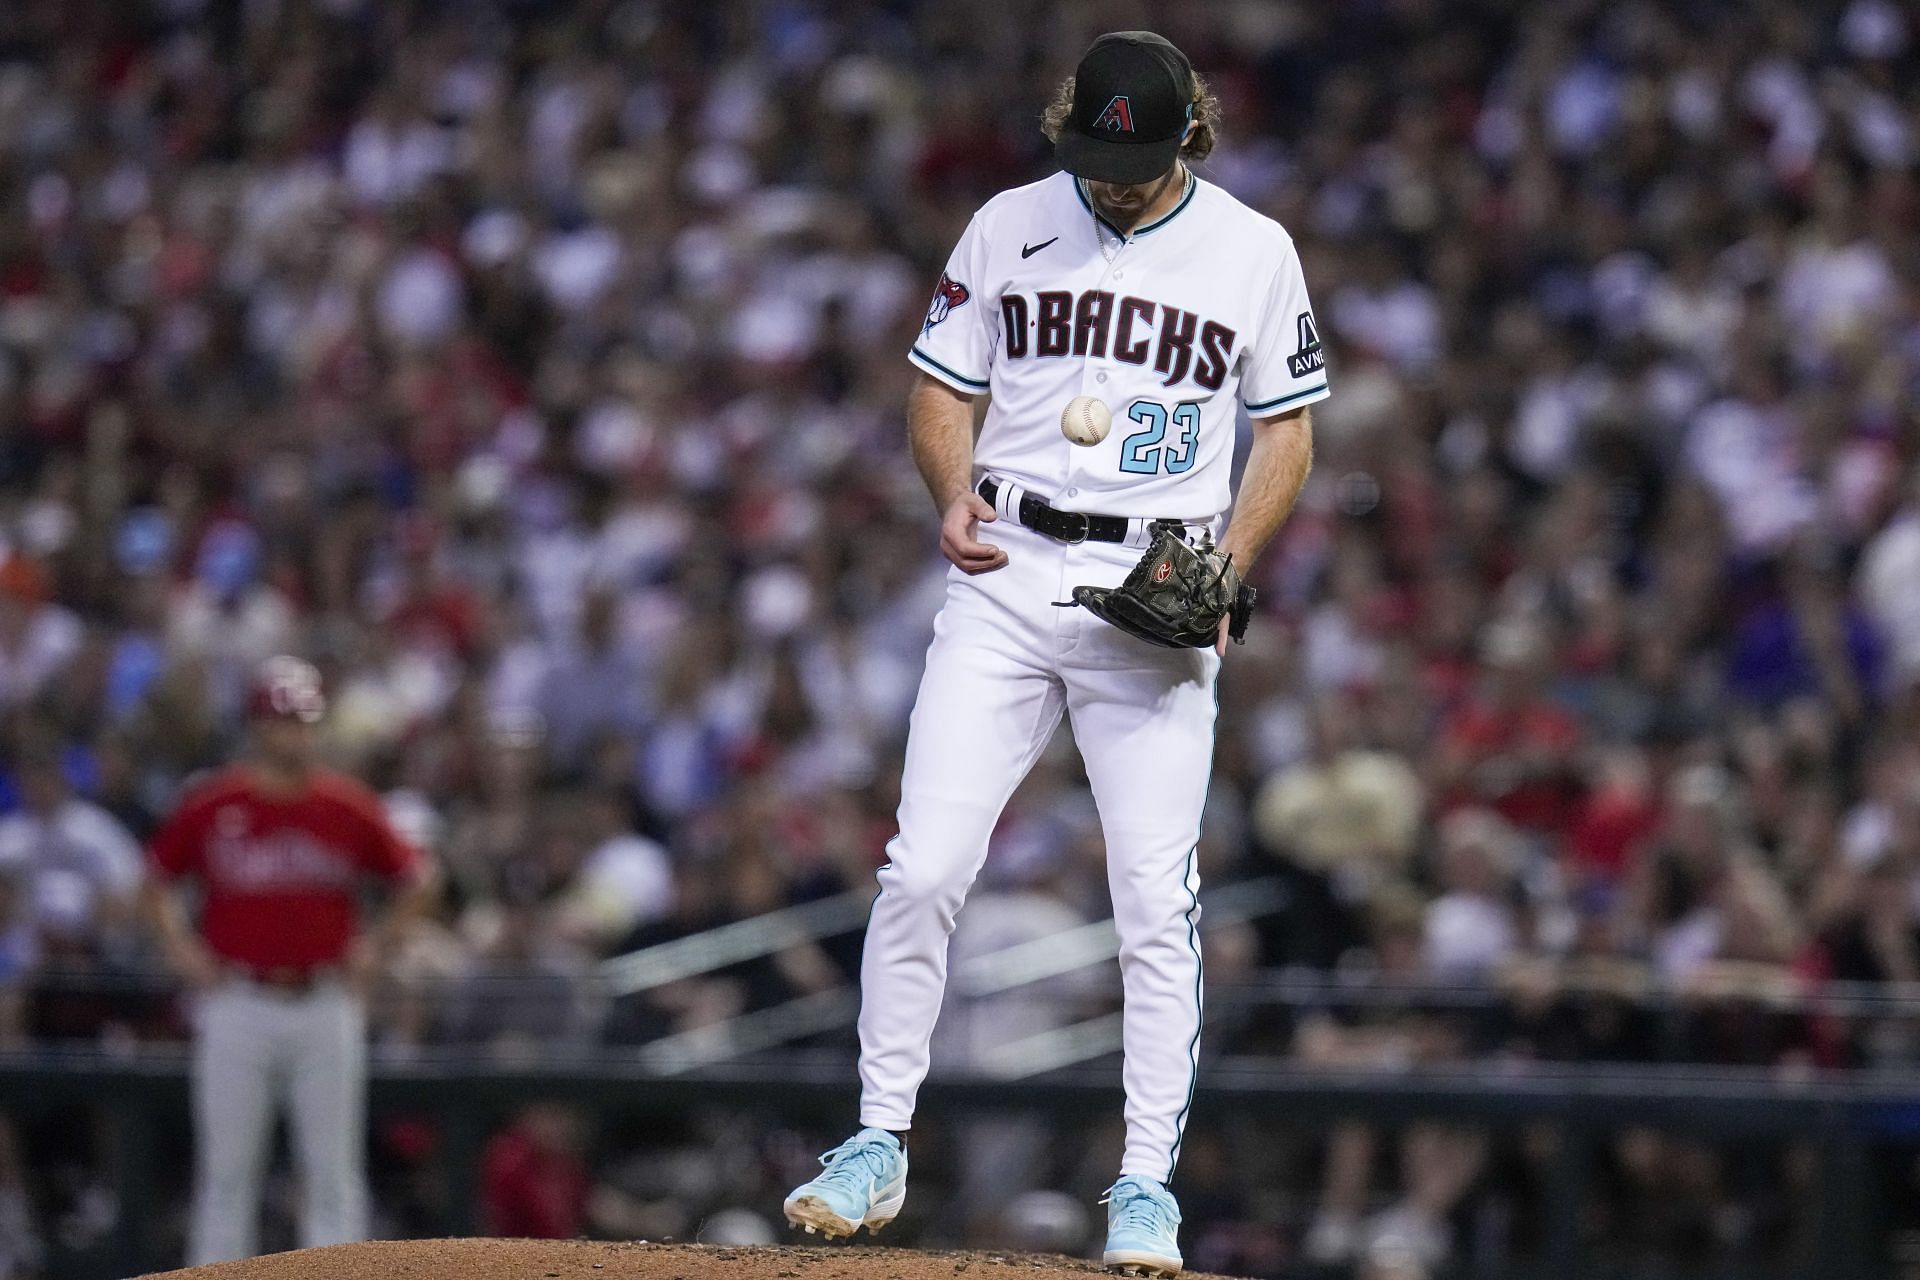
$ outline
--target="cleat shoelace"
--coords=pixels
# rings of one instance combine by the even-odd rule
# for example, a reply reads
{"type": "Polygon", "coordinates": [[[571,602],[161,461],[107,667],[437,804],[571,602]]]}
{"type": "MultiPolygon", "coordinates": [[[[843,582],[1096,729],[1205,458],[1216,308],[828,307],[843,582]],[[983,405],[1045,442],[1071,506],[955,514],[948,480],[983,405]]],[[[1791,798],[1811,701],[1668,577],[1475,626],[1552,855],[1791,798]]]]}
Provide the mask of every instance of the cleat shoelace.
{"type": "Polygon", "coordinates": [[[1117,1214],[1113,1227],[1147,1232],[1155,1236],[1174,1237],[1179,1223],[1178,1213],[1161,1197],[1139,1186],[1116,1183],[1101,1200],[1100,1204],[1117,1204],[1117,1214]]]}
{"type": "Polygon", "coordinates": [[[852,1191],[865,1191],[863,1177],[878,1181],[885,1172],[888,1155],[886,1145],[876,1140],[852,1138],[820,1156],[819,1161],[827,1170],[815,1180],[817,1184],[852,1191]]]}

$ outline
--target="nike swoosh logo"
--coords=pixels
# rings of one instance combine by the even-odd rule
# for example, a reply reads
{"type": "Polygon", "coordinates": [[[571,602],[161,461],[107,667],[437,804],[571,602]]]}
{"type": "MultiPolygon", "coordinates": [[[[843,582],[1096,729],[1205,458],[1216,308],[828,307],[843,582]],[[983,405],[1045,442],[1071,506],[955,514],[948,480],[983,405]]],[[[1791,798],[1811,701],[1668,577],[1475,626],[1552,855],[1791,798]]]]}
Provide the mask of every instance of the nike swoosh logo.
{"type": "Polygon", "coordinates": [[[1023,245],[1021,256],[1023,260],[1055,243],[1059,237],[1055,237],[1036,245],[1023,245]]]}

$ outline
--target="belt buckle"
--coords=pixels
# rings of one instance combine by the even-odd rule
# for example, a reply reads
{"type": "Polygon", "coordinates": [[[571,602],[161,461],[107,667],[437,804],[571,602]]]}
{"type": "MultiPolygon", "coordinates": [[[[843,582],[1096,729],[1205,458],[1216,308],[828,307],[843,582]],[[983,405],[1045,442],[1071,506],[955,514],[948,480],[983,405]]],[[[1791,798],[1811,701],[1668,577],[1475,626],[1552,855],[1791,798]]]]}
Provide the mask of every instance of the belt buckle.
{"type": "Polygon", "coordinates": [[[1077,534],[1060,539],[1070,545],[1077,545],[1085,542],[1090,534],[1090,519],[1087,514],[1080,512],[1059,512],[1056,508],[1057,514],[1078,522],[1077,527],[1077,534]]]}

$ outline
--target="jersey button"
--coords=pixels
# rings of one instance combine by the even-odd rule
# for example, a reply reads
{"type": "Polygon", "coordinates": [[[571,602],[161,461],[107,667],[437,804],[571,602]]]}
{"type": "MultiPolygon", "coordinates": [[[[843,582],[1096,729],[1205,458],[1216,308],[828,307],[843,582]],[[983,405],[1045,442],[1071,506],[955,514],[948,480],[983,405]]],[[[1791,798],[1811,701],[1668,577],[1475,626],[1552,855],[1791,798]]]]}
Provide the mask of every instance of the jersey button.
{"type": "Polygon", "coordinates": [[[1124,271],[1116,270],[1113,277],[1117,280],[1124,278],[1124,271]]]}
{"type": "Polygon", "coordinates": [[[1107,374],[1104,372],[1100,372],[1096,374],[1096,381],[1103,383],[1107,381],[1107,374]]]}
{"type": "Polygon", "coordinates": [[[1066,491],[1067,496],[1072,497],[1078,495],[1079,490],[1075,487],[1069,487],[1066,491]]]}

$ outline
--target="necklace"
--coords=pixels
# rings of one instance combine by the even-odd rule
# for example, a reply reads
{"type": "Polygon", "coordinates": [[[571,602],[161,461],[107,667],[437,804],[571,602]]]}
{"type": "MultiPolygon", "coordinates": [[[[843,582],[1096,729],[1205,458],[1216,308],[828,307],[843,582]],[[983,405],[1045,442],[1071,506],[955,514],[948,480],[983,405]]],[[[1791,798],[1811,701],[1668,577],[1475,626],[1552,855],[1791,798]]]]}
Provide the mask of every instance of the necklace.
{"type": "MultiPolygon", "coordinates": [[[[1082,199],[1095,224],[1097,245],[1105,263],[1111,267],[1120,249],[1131,243],[1131,236],[1114,228],[1101,216],[1084,179],[1076,177],[1075,181],[1080,190],[1082,199]],[[1114,243],[1109,247],[1110,235],[1114,243]]],[[[1195,180],[1191,172],[1181,164],[1182,196],[1195,180]]]]}

